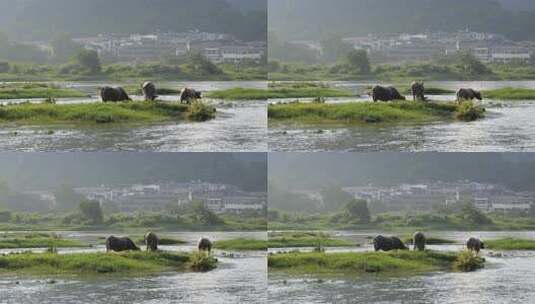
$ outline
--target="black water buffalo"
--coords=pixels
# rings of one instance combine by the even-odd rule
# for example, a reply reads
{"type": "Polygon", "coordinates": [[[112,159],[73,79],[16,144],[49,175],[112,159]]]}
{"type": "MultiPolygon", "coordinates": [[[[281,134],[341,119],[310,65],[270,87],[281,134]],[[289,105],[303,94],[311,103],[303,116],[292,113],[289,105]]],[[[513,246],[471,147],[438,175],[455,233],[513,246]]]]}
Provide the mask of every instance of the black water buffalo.
{"type": "Polygon", "coordinates": [[[425,94],[425,90],[424,83],[422,82],[413,82],[411,85],[411,91],[413,96],[413,100],[415,101],[419,100],[422,101],[426,101],[425,94]]]}
{"type": "Polygon", "coordinates": [[[401,100],[405,100],[406,98],[400,94],[398,90],[396,88],[392,87],[374,86],[372,89],[372,97],[374,102],[379,101],[386,101],[401,100]]]}
{"type": "Polygon", "coordinates": [[[415,232],[413,235],[413,249],[416,250],[422,251],[425,250],[426,240],[426,239],[425,235],[421,232],[415,232]]]}
{"type": "Polygon", "coordinates": [[[126,237],[119,237],[111,236],[106,239],[106,251],[109,252],[110,250],[119,252],[122,251],[133,250],[137,251],[140,250],[130,238],[126,237]]]}
{"type": "Polygon", "coordinates": [[[484,242],[479,239],[472,237],[470,237],[467,241],[466,243],[467,249],[471,251],[476,251],[474,252],[479,253],[481,249],[485,249],[484,244],[484,242]]]}
{"type": "Polygon", "coordinates": [[[181,103],[185,103],[190,104],[192,101],[203,98],[202,97],[202,93],[193,89],[189,88],[183,88],[181,92],[179,98],[179,102],[181,103]]]}
{"type": "Polygon", "coordinates": [[[100,89],[100,96],[103,102],[112,102],[127,101],[131,100],[131,99],[126,92],[122,87],[107,87],[107,86],[100,89]]]}
{"type": "Polygon", "coordinates": [[[156,93],[156,89],[155,85],[151,82],[147,81],[142,84],[142,92],[144,96],[146,101],[154,101],[157,97],[156,93]]]}
{"type": "Polygon", "coordinates": [[[456,95],[457,97],[457,101],[460,102],[464,100],[472,100],[475,98],[479,100],[483,100],[481,92],[472,89],[468,89],[462,88],[458,90],[456,95]]]}
{"type": "Polygon", "coordinates": [[[385,237],[381,235],[376,236],[373,241],[375,251],[384,250],[382,251],[399,250],[406,250],[408,249],[400,239],[394,236],[390,237],[385,237]]]}
{"type": "Polygon", "coordinates": [[[144,237],[144,239],[146,246],[146,250],[149,251],[157,251],[158,249],[159,238],[158,237],[155,233],[151,232],[147,232],[144,237]]]}
{"type": "Polygon", "coordinates": [[[199,251],[208,251],[208,253],[211,253],[212,246],[212,242],[207,238],[200,238],[198,242],[198,243],[197,247],[199,251]]]}

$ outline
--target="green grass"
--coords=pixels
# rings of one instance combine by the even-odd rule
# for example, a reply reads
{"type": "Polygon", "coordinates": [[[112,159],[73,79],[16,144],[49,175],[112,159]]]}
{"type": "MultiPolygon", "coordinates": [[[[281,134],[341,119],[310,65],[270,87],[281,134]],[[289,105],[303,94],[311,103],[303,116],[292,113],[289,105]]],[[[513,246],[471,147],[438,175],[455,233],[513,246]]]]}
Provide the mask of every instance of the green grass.
{"type": "MultiPolygon", "coordinates": [[[[456,92],[451,90],[433,87],[425,87],[425,94],[428,95],[445,95],[456,94],[456,92]]],[[[412,98],[412,93],[411,88],[404,88],[406,89],[402,89],[401,92],[402,94],[411,95],[410,98],[412,98]]]]}
{"type": "Polygon", "coordinates": [[[502,239],[498,239],[485,241],[485,246],[487,249],[500,250],[535,250],[535,240],[523,239],[507,238],[502,239]]]}
{"type": "Polygon", "coordinates": [[[84,243],[80,241],[71,239],[64,239],[59,237],[38,235],[32,235],[16,236],[14,237],[6,235],[4,238],[0,237],[0,249],[28,248],[45,248],[54,247],[58,248],[67,247],[90,247],[89,244],[84,243]]]}
{"type": "Polygon", "coordinates": [[[194,121],[204,121],[215,117],[215,108],[197,102],[189,106],[176,103],[144,102],[125,102],[123,103],[102,103],[80,104],[34,104],[28,103],[4,106],[0,107],[0,122],[11,122],[35,124],[56,123],[95,123],[99,124],[108,123],[126,123],[174,121],[184,119],[194,121]]]}
{"type": "Polygon", "coordinates": [[[484,267],[485,259],[481,257],[472,251],[466,250],[462,250],[457,256],[453,265],[455,270],[465,272],[476,271],[474,270],[480,269],[484,267]]]}
{"type": "Polygon", "coordinates": [[[52,85],[41,83],[18,83],[14,84],[0,84],[0,99],[14,99],[37,98],[57,98],[80,97],[87,97],[87,94],[77,90],[65,88],[56,87],[52,85]]]}
{"type": "Polygon", "coordinates": [[[502,100],[535,100],[535,89],[516,88],[509,87],[505,88],[492,90],[482,91],[483,98],[502,100]]]}
{"type": "MultiPolygon", "coordinates": [[[[453,240],[446,239],[434,237],[426,237],[426,244],[429,245],[433,245],[450,244],[454,244],[457,243],[453,240]]],[[[407,244],[411,244],[412,246],[412,241],[413,241],[412,237],[406,237],[402,240],[407,244]]]]}
{"type": "Polygon", "coordinates": [[[332,237],[326,234],[318,232],[284,232],[286,233],[270,234],[269,237],[269,241],[268,243],[270,248],[302,247],[349,247],[357,245],[353,242],[346,240],[332,238],[332,237]]]}
{"type": "Polygon", "coordinates": [[[216,267],[217,261],[212,257],[205,256],[201,253],[182,253],[160,252],[153,253],[141,252],[124,252],[122,253],[84,253],[64,254],[42,253],[32,253],[12,254],[0,256],[0,273],[26,274],[33,275],[87,275],[110,274],[140,274],[155,273],[167,271],[206,271],[216,267]]]}
{"type": "Polygon", "coordinates": [[[268,246],[267,242],[263,240],[247,239],[240,238],[238,239],[234,239],[218,241],[214,242],[214,248],[225,250],[238,250],[236,251],[245,250],[252,250],[263,251],[267,250],[268,246]]]}
{"type": "MultiPolygon", "coordinates": [[[[276,105],[269,105],[268,110],[268,116],[271,121],[287,121],[308,124],[335,123],[359,123],[363,124],[376,123],[424,122],[431,121],[457,119],[467,120],[471,118],[480,118],[480,116],[471,115],[470,109],[476,106],[468,102],[461,105],[454,103],[439,103],[427,102],[429,103],[406,101],[400,101],[389,103],[378,103],[366,102],[335,104],[299,103],[276,105]]],[[[474,111],[479,114],[479,109],[474,111]]]]}
{"type": "Polygon", "coordinates": [[[228,100],[265,100],[270,97],[268,91],[263,89],[243,88],[231,88],[233,89],[222,90],[209,92],[204,95],[209,98],[228,100]]]}
{"type": "Polygon", "coordinates": [[[459,269],[456,262],[459,258],[460,254],[448,252],[447,253],[431,251],[407,251],[375,252],[345,253],[327,253],[315,252],[307,253],[295,252],[269,255],[268,261],[269,271],[281,271],[292,274],[331,275],[337,276],[344,275],[354,275],[356,276],[369,273],[379,274],[400,275],[408,275],[441,270],[458,270],[465,271],[460,266],[459,269]]]}

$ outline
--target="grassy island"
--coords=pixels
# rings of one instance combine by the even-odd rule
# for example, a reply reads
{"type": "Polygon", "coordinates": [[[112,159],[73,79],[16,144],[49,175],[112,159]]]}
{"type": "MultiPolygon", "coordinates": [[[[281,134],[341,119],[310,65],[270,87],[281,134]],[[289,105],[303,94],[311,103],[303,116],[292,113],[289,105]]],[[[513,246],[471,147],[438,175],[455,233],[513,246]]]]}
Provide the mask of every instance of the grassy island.
{"type": "Polygon", "coordinates": [[[151,102],[119,102],[117,103],[66,104],[43,103],[37,104],[29,103],[9,105],[0,107],[0,123],[5,123],[9,122],[31,124],[64,123],[95,123],[99,124],[108,123],[121,123],[158,122],[184,120],[197,121],[205,121],[215,117],[215,108],[201,103],[195,103],[188,105],[173,103],[151,102]]]}
{"type": "Polygon", "coordinates": [[[201,253],[174,253],[161,251],[156,253],[140,252],[108,253],[83,253],[65,254],[43,253],[23,253],[0,256],[0,273],[31,275],[87,275],[110,274],[127,274],[131,275],[157,273],[168,271],[207,271],[213,269],[217,266],[217,259],[201,253]]]}
{"type": "Polygon", "coordinates": [[[355,246],[354,242],[346,240],[332,238],[330,235],[324,233],[318,232],[286,232],[282,233],[273,233],[269,235],[269,247],[272,248],[301,247],[348,247],[355,246]]]}
{"type": "Polygon", "coordinates": [[[225,250],[234,250],[239,251],[244,250],[250,250],[263,251],[267,250],[268,246],[267,242],[263,240],[248,239],[238,238],[240,239],[235,239],[216,241],[214,244],[214,248],[225,250]]]}
{"type": "Polygon", "coordinates": [[[485,241],[485,246],[487,249],[498,250],[535,250],[535,240],[525,239],[507,238],[502,239],[498,239],[485,241]]]}
{"type": "Polygon", "coordinates": [[[70,239],[65,239],[59,236],[52,234],[37,234],[15,235],[6,234],[4,235],[0,235],[0,249],[27,248],[49,248],[53,247],[57,248],[74,247],[90,247],[90,245],[82,242],[78,240],[70,239]]]}
{"type": "Polygon", "coordinates": [[[423,122],[458,119],[464,121],[471,121],[484,117],[485,109],[471,102],[465,102],[460,105],[454,102],[446,103],[400,101],[388,103],[380,102],[375,103],[371,102],[360,102],[337,104],[313,103],[294,103],[278,105],[270,105],[268,108],[268,116],[271,121],[292,122],[307,124],[334,124],[338,123],[353,124],[388,123],[417,122],[423,122]]]}
{"type": "Polygon", "coordinates": [[[482,91],[483,98],[487,99],[506,100],[535,100],[535,89],[515,88],[507,87],[509,88],[505,88],[492,90],[482,91]]]}
{"type": "Polygon", "coordinates": [[[8,99],[53,98],[66,98],[87,97],[87,94],[80,91],[68,88],[62,88],[46,83],[11,83],[7,84],[0,84],[0,99],[8,99]]]}
{"type": "Polygon", "coordinates": [[[427,251],[422,252],[408,251],[376,252],[342,253],[331,253],[313,252],[307,253],[295,252],[269,255],[268,264],[270,271],[282,271],[290,274],[303,275],[321,275],[332,276],[361,275],[370,273],[392,275],[408,275],[436,271],[471,271],[484,267],[484,259],[469,252],[464,251],[459,253],[427,251]]]}

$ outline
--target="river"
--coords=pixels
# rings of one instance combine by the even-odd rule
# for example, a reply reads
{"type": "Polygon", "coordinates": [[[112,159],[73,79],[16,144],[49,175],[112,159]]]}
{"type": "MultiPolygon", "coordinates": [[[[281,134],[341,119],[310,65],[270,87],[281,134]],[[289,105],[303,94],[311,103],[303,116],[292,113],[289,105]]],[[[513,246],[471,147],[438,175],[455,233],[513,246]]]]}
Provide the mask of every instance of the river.
{"type": "MultiPolygon", "coordinates": [[[[269,283],[269,303],[410,303],[422,304],[432,303],[463,304],[468,303],[475,304],[532,303],[535,296],[535,290],[533,286],[535,282],[535,252],[523,251],[515,251],[503,252],[503,257],[494,257],[489,254],[489,249],[482,252],[487,262],[485,268],[477,271],[468,273],[454,272],[435,272],[429,274],[405,277],[389,277],[366,276],[358,278],[340,278],[319,280],[313,277],[295,277],[279,274],[270,274],[269,283]]],[[[437,245],[428,247],[435,250],[458,250],[464,247],[462,243],[470,236],[476,236],[484,240],[507,237],[528,238],[535,238],[535,231],[511,232],[441,232],[431,233],[432,236],[455,240],[459,243],[455,245],[437,245]]],[[[329,249],[333,251],[352,251],[373,250],[370,244],[369,237],[378,234],[367,231],[332,232],[340,237],[368,244],[356,249],[329,249]]]]}
{"type": "MultiPolygon", "coordinates": [[[[267,303],[267,276],[266,253],[262,251],[235,252],[232,257],[226,252],[215,250],[214,254],[219,261],[217,268],[206,273],[186,272],[124,278],[116,276],[103,276],[90,278],[52,277],[57,281],[53,284],[48,283],[51,277],[0,277],[0,303],[34,303],[38,304],[85,303],[91,304],[100,303],[218,303],[267,303]]],[[[178,246],[159,246],[162,250],[181,251],[195,250],[196,241],[202,236],[206,236],[213,240],[220,240],[236,238],[266,239],[266,232],[165,232],[166,236],[187,241],[187,244],[178,246]]],[[[60,254],[83,251],[105,251],[101,238],[111,234],[120,235],[112,232],[57,232],[62,236],[79,239],[95,245],[92,249],[60,249],[60,254]]],[[[14,248],[12,251],[21,251],[14,248]]]]}
{"type": "MultiPolygon", "coordinates": [[[[272,124],[269,129],[268,136],[268,144],[271,151],[342,151],[355,152],[400,151],[416,152],[423,151],[452,152],[511,152],[518,151],[531,152],[535,150],[535,100],[517,101],[502,101],[484,100],[483,105],[487,106],[487,118],[472,122],[441,122],[421,124],[410,124],[355,126],[305,126],[293,124],[272,124]]],[[[506,87],[535,88],[535,81],[483,81],[471,82],[438,81],[427,82],[426,86],[448,89],[454,91],[461,87],[471,87],[478,90],[486,90],[506,87]]],[[[366,88],[375,84],[368,82],[353,83],[349,82],[328,82],[330,86],[349,90],[355,93],[362,94],[366,88]]],[[[349,100],[364,101],[371,100],[366,95],[359,98],[340,98],[328,99],[327,103],[345,102],[349,100]]],[[[455,95],[431,96],[432,100],[455,100],[455,95]]]]}
{"type": "MultiPolygon", "coordinates": [[[[205,122],[185,122],[154,124],[107,125],[87,127],[66,124],[39,126],[23,126],[11,124],[3,125],[0,129],[0,150],[8,151],[140,151],[175,152],[204,152],[208,151],[225,152],[259,152],[267,150],[267,120],[266,101],[227,101],[208,99],[208,103],[215,105],[218,112],[215,119],[205,122]]],[[[233,81],[231,82],[164,82],[156,84],[162,87],[179,89],[187,86],[206,92],[237,87],[266,89],[266,82],[247,82],[233,81]]],[[[55,85],[77,89],[89,94],[87,98],[58,98],[58,104],[99,102],[99,98],[96,96],[97,88],[105,84],[97,82],[62,82],[55,85]]],[[[179,96],[160,96],[163,100],[176,101],[179,96]]],[[[27,101],[23,100],[4,100],[0,103],[13,103],[27,101]]],[[[107,83],[107,85],[125,85],[125,83],[107,83]]],[[[141,100],[142,96],[130,96],[135,100],[141,100]]],[[[30,102],[36,102],[41,100],[30,100],[30,102]]]]}

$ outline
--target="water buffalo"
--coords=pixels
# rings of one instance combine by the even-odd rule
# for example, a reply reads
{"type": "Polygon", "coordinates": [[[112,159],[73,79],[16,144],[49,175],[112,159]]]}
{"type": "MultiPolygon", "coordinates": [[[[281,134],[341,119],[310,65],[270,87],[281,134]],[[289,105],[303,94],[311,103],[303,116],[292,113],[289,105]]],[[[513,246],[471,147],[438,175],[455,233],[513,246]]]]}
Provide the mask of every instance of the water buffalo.
{"type": "Polygon", "coordinates": [[[142,91],[146,101],[153,101],[157,98],[156,93],[156,89],[155,85],[151,82],[147,81],[142,84],[142,91]]]}
{"type": "Polygon", "coordinates": [[[481,92],[472,89],[468,89],[462,88],[458,90],[456,95],[457,97],[457,101],[460,102],[464,100],[472,100],[475,98],[479,100],[483,100],[481,92]]]}
{"type": "Polygon", "coordinates": [[[212,246],[212,242],[207,238],[200,238],[197,246],[199,251],[208,251],[208,253],[211,253],[212,246]]]}
{"type": "Polygon", "coordinates": [[[413,235],[413,249],[416,250],[422,251],[425,250],[426,240],[426,239],[425,235],[421,232],[415,232],[413,235]]]}
{"type": "Polygon", "coordinates": [[[411,85],[411,91],[413,96],[413,100],[415,101],[419,100],[422,101],[426,101],[425,94],[424,82],[413,82],[411,85]]]}
{"type": "Polygon", "coordinates": [[[484,244],[484,242],[479,239],[472,237],[470,237],[467,241],[466,243],[467,249],[472,251],[476,251],[478,254],[481,249],[485,249],[484,244]]]}
{"type": "Polygon", "coordinates": [[[394,87],[390,87],[374,86],[372,89],[372,97],[374,102],[378,101],[386,101],[401,100],[405,100],[406,98],[400,94],[398,90],[394,87]]]}
{"type": "Polygon", "coordinates": [[[376,236],[373,241],[375,251],[384,250],[382,251],[399,250],[406,250],[408,249],[400,239],[394,236],[390,237],[385,237],[381,235],[376,236]]]}
{"type": "Polygon", "coordinates": [[[193,89],[189,88],[183,88],[179,96],[179,102],[181,103],[185,103],[189,104],[194,100],[203,98],[202,97],[202,93],[193,89]]]}
{"type": "Polygon", "coordinates": [[[120,251],[134,250],[136,251],[140,250],[130,238],[126,237],[119,237],[111,236],[106,239],[106,251],[109,252],[110,250],[119,252],[120,251]]]}
{"type": "Polygon", "coordinates": [[[122,87],[107,87],[107,86],[100,89],[100,96],[103,102],[112,102],[127,101],[131,100],[131,99],[126,92],[122,87]]]}
{"type": "Polygon", "coordinates": [[[151,232],[149,232],[145,234],[144,239],[146,246],[146,250],[149,251],[157,251],[158,249],[159,238],[158,237],[155,233],[151,232]]]}

